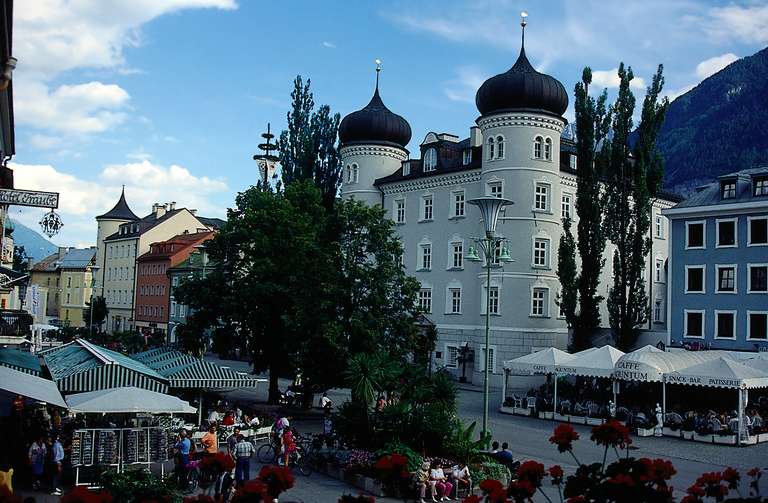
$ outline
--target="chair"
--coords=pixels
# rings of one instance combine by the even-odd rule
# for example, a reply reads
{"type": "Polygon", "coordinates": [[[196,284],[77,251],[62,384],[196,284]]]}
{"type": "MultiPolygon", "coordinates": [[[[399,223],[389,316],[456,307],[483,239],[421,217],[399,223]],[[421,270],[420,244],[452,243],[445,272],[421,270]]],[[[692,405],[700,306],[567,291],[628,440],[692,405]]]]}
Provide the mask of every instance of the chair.
{"type": "Polygon", "coordinates": [[[583,415],[587,412],[586,407],[579,403],[575,403],[577,404],[574,404],[573,409],[574,414],[579,415],[583,415]]]}
{"type": "Polygon", "coordinates": [[[676,425],[682,425],[683,421],[683,418],[677,413],[674,412],[670,412],[665,415],[665,419],[664,420],[665,424],[676,425]]]}
{"type": "Polygon", "coordinates": [[[512,397],[514,407],[522,408],[522,398],[516,394],[513,394],[512,397]]]}
{"type": "Polygon", "coordinates": [[[600,415],[601,407],[595,403],[593,402],[587,406],[588,411],[588,415],[591,417],[599,417],[600,415]]]}
{"type": "Polygon", "coordinates": [[[536,397],[527,397],[527,408],[530,409],[536,409],[536,397]]]}
{"type": "Polygon", "coordinates": [[[571,407],[571,402],[568,400],[561,400],[560,403],[560,409],[559,409],[563,414],[567,414],[570,413],[571,407]]]}

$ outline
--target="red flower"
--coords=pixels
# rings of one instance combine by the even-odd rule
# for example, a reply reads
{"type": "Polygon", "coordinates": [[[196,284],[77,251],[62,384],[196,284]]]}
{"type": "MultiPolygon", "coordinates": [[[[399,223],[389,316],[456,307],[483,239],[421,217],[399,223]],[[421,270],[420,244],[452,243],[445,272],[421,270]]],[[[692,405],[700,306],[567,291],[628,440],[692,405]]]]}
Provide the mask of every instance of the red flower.
{"type": "Polygon", "coordinates": [[[476,495],[470,495],[462,500],[462,503],[480,503],[482,502],[482,498],[480,496],[476,495]]]}
{"type": "MultiPolygon", "coordinates": [[[[529,480],[521,479],[520,480],[511,482],[509,486],[509,496],[516,502],[521,502],[532,498],[535,493],[536,489],[529,480]]],[[[497,500],[502,502],[505,500],[497,500]]]]}
{"type": "Polygon", "coordinates": [[[520,481],[528,481],[534,488],[539,488],[546,473],[545,470],[544,465],[533,460],[529,460],[521,464],[518,470],[517,474],[520,481]]]}
{"type": "Polygon", "coordinates": [[[481,482],[479,486],[480,490],[485,494],[489,494],[495,491],[504,489],[503,485],[500,481],[493,479],[486,479],[481,482]]]}
{"type": "Polygon", "coordinates": [[[550,437],[549,442],[557,445],[558,449],[561,453],[572,450],[572,442],[579,439],[579,435],[570,424],[560,424],[554,428],[553,436],[550,437]]]}
{"type": "Polygon", "coordinates": [[[63,503],[110,503],[113,499],[111,494],[105,491],[93,492],[84,486],[77,486],[60,500],[63,503]]]}
{"type": "Polygon", "coordinates": [[[548,470],[549,474],[552,479],[552,485],[559,485],[562,483],[564,475],[563,468],[559,465],[552,465],[548,470]]]}
{"type": "Polygon", "coordinates": [[[269,495],[273,498],[277,498],[279,494],[293,487],[295,479],[289,468],[285,467],[280,467],[272,465],[262,466],[262,468],[259,473],[258,481],[264,484],[269,495]]]}
{"type": "Polygon", "coordinates": [[[729,467],[723,471],[722,476],[723,480],[727,483],[730,489],[736,489],[741,478],[739,472],[733,468],[729,467]]]}
{"type": "Polygon", "coordinates": [[[645,470],[644,474],[640,475],[640,480],[644,482],[651,482],[660,485],[664,485],[677,473],[671,461],[662,459],[651,460],[647,458],[642,458],[637,461],[642,464],[645,470]]]}
{"type": "Polygon", "coordinates": [[[751,469],[747,472],[747,476],[754,478],[758,478],[762,475],[762,471],[759,467],[755,467],[751,469]]]}
{"type": "Polygon", "coordinates": [[[582,503],[587,501],[586,497],[584,495],[581,495],[573,497],[567,499],[565,503],[582,503]]]}
{"type": "Polygon", "coordinates": [[[257,479],[247,481],[241,488],[236,491],[231,503],[273,503],[274,501],[273,496],[270,494],[268,485],[264,482],[257,479]]]}
{"type": "Polygon", "coordinates": [[[692,496],[695,497],[702,497],[706,494],[703,488],[697,484],[694,484],[687,489],[687,493],[692,496]]]}
{"type": "Polygon", "coordinates": [[[611,419],[605,423],[594,427],[592,431],[591,439],[599,445],[624,448],[632,443],[630,436],[629,429],[617,420],[611,419]]]}
{"type": "Polygon", "coordinates": [[[689,495],[685,495],[680,501],[680,503],[701,503],[701,499],[695,496],[689,495]]]}
{"type": "Polygon", "coordinates": [[[607,480],[609,484],[626,486],[627,487],[634,487],[636,484],[635,480],[629,475],[621,473],[607,480]]]}

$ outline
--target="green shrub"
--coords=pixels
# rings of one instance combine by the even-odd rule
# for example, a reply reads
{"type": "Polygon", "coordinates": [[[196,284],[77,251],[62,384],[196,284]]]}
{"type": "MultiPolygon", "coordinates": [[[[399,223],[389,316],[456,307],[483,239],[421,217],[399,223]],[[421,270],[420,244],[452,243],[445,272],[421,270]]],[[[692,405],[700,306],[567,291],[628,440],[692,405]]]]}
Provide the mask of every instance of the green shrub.
{"type": "Polygon", "coordinates": [[[488,458],[487,458],[480,462],[472,464],[470,467],[470,472],[472,475],[472,479],[478,483],[488,479],[498,480],[505,484],[511,479],[511,471],[505,466],[488,458]]]}
{"type": "Polygon", "coordinates": [[[180,501],[181,499],[176,493],[172,482],[168,479],[164,480],[141,468],[134,470],[127,470],[122,473],[110,470],[102,474],[100,480],[102,487],[113,496],[113,503],[138,503],[148,501],[180,501]]]}

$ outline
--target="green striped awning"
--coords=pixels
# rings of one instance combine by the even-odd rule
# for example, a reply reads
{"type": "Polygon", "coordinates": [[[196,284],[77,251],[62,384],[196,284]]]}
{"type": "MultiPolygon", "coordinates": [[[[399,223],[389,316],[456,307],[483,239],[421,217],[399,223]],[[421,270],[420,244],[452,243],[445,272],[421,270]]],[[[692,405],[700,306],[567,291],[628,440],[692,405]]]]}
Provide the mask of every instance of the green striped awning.
{"type": "Polygon", "coordinates": [[[32,353],[11,348],[0,348],[0,366],[4,366],[21,372],[36,376],[41,376],[41,368],[38,357],[32,353]]]}

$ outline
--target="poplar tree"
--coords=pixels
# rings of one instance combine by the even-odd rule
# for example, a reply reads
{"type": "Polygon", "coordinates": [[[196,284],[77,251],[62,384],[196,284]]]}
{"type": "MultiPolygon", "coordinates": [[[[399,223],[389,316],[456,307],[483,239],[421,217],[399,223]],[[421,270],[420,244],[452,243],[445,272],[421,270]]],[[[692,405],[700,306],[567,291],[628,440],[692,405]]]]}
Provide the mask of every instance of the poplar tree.
{"type": "Polygon", "coordinates": [[[609,159],[606,171],[605,226],[608,236],[615,248],[613,255],[613,284],[609,292],[608,301],[609,320],[617,346],[624,350],[629,350],[637,340],[639,327],[648,321],[649,311],[644,274],[645,263],[651,244],[649,234],[652,199],[658,191],[663,171],[661,159],[656,149],[656,140],[668,106],[667,98],[658,101],[663,85],[663,69],[660,65],[644,98],[640,125],[636,133],[635,148],[631,149],[630,144],[636,100],[629,87],[634,77],[632,70],[622,63],[617,71],[620,81],[618,94],[614,107],[609,159]]]}
{"type": "Polygon", "coordinates": [[[564,315],[569,328],[574,328],[578,296],[577,291],[577,281],[576,244],[571,229],[572,224],[570,218],[566,217],[563,220],[563,235],[561,236],[558,248],[558,262],[556,274],[557,274],[561,284],[561,292],[557,303],[564,315]]]}

